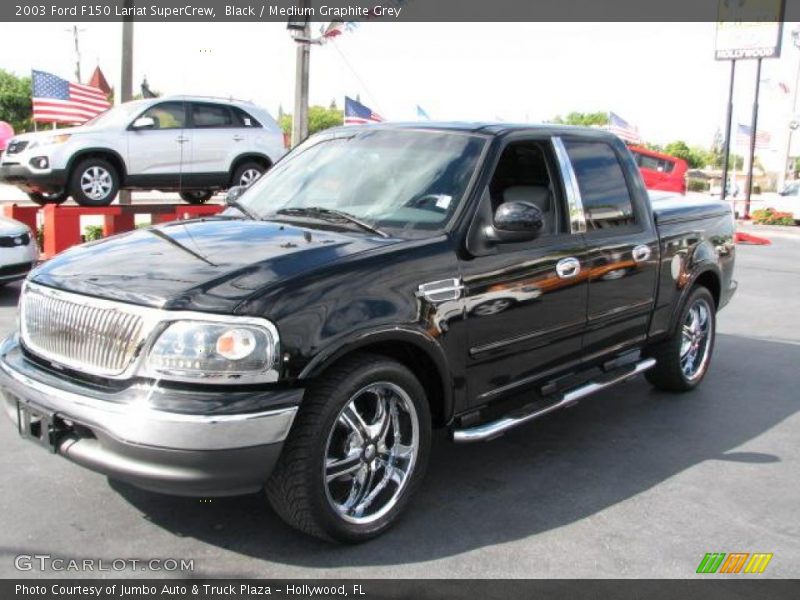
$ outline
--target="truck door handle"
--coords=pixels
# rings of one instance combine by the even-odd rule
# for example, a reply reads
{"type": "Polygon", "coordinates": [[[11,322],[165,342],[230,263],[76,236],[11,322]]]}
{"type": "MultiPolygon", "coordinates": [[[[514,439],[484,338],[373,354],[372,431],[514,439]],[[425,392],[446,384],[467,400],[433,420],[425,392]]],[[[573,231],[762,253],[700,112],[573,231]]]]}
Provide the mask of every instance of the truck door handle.
{"type": "Polygon", "coordinates": [[[642,262],[648,260],[651,255],[651,251],[649,245],[639,245],[633,248],[632,254],[634,261],[638,262],[642,262]]]}
{"type": "Polygon", "coordinates": [[[560,259],[556,265],[556,271],[558,276],[563,279],[571,278],[576,276],[579,274],[581,269],[579,260],[573,257],[560,259]]]}

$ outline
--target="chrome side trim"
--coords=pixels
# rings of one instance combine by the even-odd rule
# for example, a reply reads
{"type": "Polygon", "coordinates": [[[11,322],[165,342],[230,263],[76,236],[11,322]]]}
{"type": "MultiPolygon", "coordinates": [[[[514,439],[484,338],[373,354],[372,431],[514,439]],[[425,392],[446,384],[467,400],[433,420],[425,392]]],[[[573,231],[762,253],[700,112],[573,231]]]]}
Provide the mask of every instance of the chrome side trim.
{"type": "Polygon", "coordinates": [[[519,416],[509,417],[504,417],[498,420],[466,429],[452,431],[452,438],[454,442],[471,442],[488,440],[499,436],[513,428],[575,403],[581,399],[632,377],[654,366],[657,362],[652,358],[647,358],[635,364],[632,369],[627,369],[619,375],[600,382],[590,382],[565,393],[559,401],[540,410],[519,416]]]}
{"type": "Polygon", "coordinates": [[[457,300],[461,297],[464,287],[459,278],[453,278],[451,279],[439,280],[422,284],[419,285],[415,296],[423,298],[428,301],[434,303],[457,300]]]}
{"type": "Polygon", "coordinates": [[[254,413],[231,415],[191,415],[154,410],[147,405],[147,390],[143,388],[141,401],[133,404],[120,404],[91,398],[49,386],[18,372],[0,359],[0,393],[4,396],[6,412],[12,421],[17,420],[16,401],[24,402],[53,412],[63,418],[73,420],[94,430],[98,430],[119,441],[139,445],[182,450],[212,450],[247,447],[280,442],[286,438],[298,408],[291,407],[254,413]]]}
{"type": "MultiPolygon", "coordinates": [[[[31,352],[61,366],[72,368],[78,371],[117,380],[129,379],[141,369],[144,376],[173,381],[201,382],[205,381],[241,383],[260,383],[277,381],[278,373],[276,366],[280,351],[280,340],[278,331],[274,324],[263,318],[188,311],[175,311],[131,304],[81,295],[40,285],[27,281],[23,286],[20,298],[20,331],[23,344],[31,352]],[[266,330],[273,339],[273,365],[265,371],[251,375],[208,377],[207,379],[182,376],[168,376],[145,372],[144,368],[148,350],[156,341],[159,334],[171,323],[177,321],[196,321],[258,326],[266,330]],[[63,302],[113,313],[135,316],[140,326],[129,359],[122,370],[98,367],[82,361],[80,356],[69,356],[32,344],[28,329],[25,296],[29,292],[63,302]]],[[[78,317],[71,320],[78,334],[92,324],[83,321],[83,315],[76,313],[78,317]]]]}
{"type": "Polygon", "coordinates": [[[553,136],[552,141],[556,156],[562,176],[564,180],[569,212],[570,232],[574,234],[581,234],[586,232],[586,221],[580,191],[575,173],[565,146],[561,138],[557,136],[553,136]]]}

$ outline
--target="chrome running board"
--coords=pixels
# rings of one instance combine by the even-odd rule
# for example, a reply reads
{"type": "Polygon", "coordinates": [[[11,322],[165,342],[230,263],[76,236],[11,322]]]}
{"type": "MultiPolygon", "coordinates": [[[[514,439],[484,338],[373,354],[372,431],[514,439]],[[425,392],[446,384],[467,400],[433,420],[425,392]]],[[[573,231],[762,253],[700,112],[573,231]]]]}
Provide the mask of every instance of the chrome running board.
{"type": "Polygon", "coordinates": [[[555,402],[543,408],[519,415],[503,417],[495,421],[464,429],[452,430],[452,441],[461,443],[490,440],[501,435],[510,429],[543,416],[557,410],[577,403],[580,399],[622,382],[651,368],[657,363],[654,358],[648,358],[631,365],[612,372],[599,380],[589,382],[566,392],[555,402]]]}

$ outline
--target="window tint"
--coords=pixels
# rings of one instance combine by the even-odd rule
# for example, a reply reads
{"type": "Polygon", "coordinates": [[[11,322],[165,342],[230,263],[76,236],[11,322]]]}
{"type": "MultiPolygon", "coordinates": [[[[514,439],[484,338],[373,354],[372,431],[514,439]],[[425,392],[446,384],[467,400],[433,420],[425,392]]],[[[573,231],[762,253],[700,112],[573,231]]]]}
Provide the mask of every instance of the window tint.
{"type": "Polygon", "coordinates": [[[608,144],[601,142],[566,142],[565,145],[576,176],[584,209],[587,227],[591,229],[601,229],[634,223],[632,204],[624,173],[614,150],[608,144]]]}
{"type": "Polygon", "coordinates": [[[153,129],[168,129],[183,128],[185,125],[185,107],[183,102],[167,102],[151,107],[140,116],[152,118],[155,124],[153,129]]]}
{"type": "Polygon", "coordinates": [[[193,123],[194,127],[202,128],[225,127],[232,127],[233,125],[231,113],[227,106],[208,104],[193,104],[193,123]]]}
{"type": "Polygon", "coordinates": [[[253,117],[245,111],[237,107],[232,107],[234,114],[235,120],[235,124],[240,127],[256,127],[260,128],[261,124],[253,117]]]}

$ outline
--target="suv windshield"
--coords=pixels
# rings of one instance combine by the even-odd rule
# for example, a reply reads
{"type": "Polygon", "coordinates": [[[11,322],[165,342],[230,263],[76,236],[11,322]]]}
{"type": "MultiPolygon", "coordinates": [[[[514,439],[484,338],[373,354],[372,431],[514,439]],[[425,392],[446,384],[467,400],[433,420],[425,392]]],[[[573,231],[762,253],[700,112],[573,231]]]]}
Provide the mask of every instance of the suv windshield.
{"type": "Polygon", "coordinates": [[[142,102],[129,102],[114,107],[102,113],[83,123],[83,127],[102,126],[119,123],[124,123],[127,119],[135,113],[142,110],[142,102]]]}
{"type": "Polygon", "coordinates": [[[376,129],[328,134],[312,137],[274,167],[240,198],[240,202],[248,212],[260,218],[276,219],[295,218],[315,220],[325,216],[325,211],[338,211],[376,228],[402,229],[411,232],[429,232],[441,230],[453,214],[461,201],[486,143],[485,138],[468,134],[437,131],[389,130],[376,129]]]}

